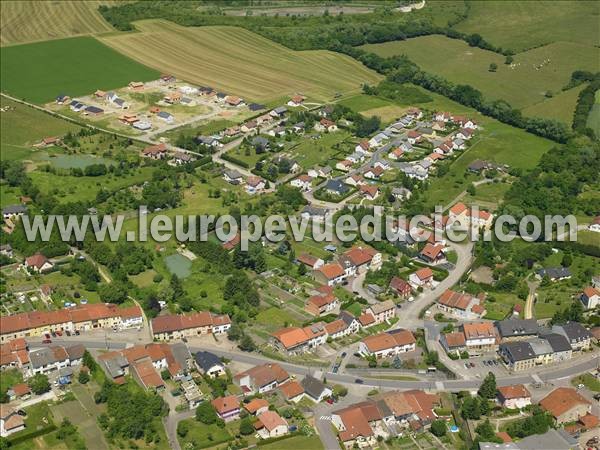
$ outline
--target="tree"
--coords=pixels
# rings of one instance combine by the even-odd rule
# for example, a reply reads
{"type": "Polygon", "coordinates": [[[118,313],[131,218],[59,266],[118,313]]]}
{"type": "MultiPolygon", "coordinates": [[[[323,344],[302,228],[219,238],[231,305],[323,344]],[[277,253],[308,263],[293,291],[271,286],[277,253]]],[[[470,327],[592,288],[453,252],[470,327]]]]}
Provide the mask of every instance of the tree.
{"type": "Polygon", "coordinates": [[[508,65],[512,64],[514,60],[513,56],[509,55],[507,56],[506,56],[505,60],[505,64],[508,65]]]}
{"type": "Polygon", "coordinates": [[[182,285],[181,281],[177,275],[173,274],[170,281],[170,286],[172,290],[173,294],[173,299],[178,299],[183,296],[185,292],[182,285]]]}
{"type": "Polygon", "coordinates": [[[127,298],[127,288],[121,283],[117,281],[109,284],[101,284],[98,289],[98,293],[102,301],[107,303],[120,304],[124,302],[127,298]]]}
{"type": "Polygon", "coordinates": [[[208,425],[216,423],[218,417],[215,410],[213,406],[210,402],[203,402],[197,407],[196,412],[196,420],[208,425]]]}
{"type": "Polygon", "coordinates": [[[496,71],[498,67],[496,63],[491,63],[489,66],[489,71],[492,72],[496,72],[496,71]]]}
{"type": "Polygon", "coordinates": [[[299,264],[297,272],[299,276],[301,276],[305,275],[307,270],[305,265],[302,263],[299,264]]]}
{"type": "Polygon", "coordinates": [[[232,323],[228,331],[228,339],[232,341],[236,341],[240,339],[243,335],[243,332],[240,326],[236,323],[232,323]]]}
{"type": "Polygon", "coordinates": [[[169,380],[171,377],[171,375],[168,369],[165,369],[161,371],[161,378],[165,381],[169,380]]]}
{"type": "Polygon", "coordinates": [[[486,420],[478,425],[475,430],[479,435],[481,441],[489,441],[495,437],[495,432],[488,418],[486,420]]]}
{"type": "Polygon", "coordinates": [[[428,351],[425,357],[425,361],[428,365],[432,366],[436,365],[439,361],[439,356],[437,352],[438,351],[428,351]]]}
{"type": "Polygon", "coordinates": [[[185,421],[180,421],[177,427],[177,433],[180,437],[184,438],[188,434],[190,427],[189,422],[185,421]]]}
{"type": "Polygon", "coordinates": [[[7,449],[11,446],[11,442],[6,438],[4,437],[0,437],[0,450],[4,450],[7,449]]]}
{"type": "Polygon", "coordinates": [[[29,386],[34,394],[39,395],[49,391],[51,387],[47,376],[43,374],[35,374],[29,381],[29,386]]]}
{"type": "Polygon", "coordinates": [[[446,423],[442,420],[436,420],[431,423],[430,431],[433,434],[438,437],[441,437],[445,435],[447,430],[446,423]]]}
{"type": "Polygon", "coordinates": [[[572,265],[573,259],[571,254],[569,253],[565,253],[562,259],[561,265],[564,267],[569,267],[572,265]]]}
{"type": "Polygon", "coordinates": [[[482,398],[487,399],[491,399],[495,398],[497,389],[495,376],[491,371],[486,376],[481,385],[479,389],[478,393],[482,398]]]}
{"type": "Polygon", "coordinates": [[[248,335],[244,334],[240,342],[239,346],[240,350],[248,352],[252,352],[256,349],[256,345],[252,338],[248,335]]]}
{"type": "Polygon", "coordinates": [[[475,419],[473,420],[479,419],[481,415],[480,402],[478,397],[472,397],[468,396],[463,400],[463,404],[461,410],[461,414],[463,418],[468,419],[475,419]]]}
{"type": "Polygon", "coordinates": [[[91,355],[86,349],[85,351],[82,358],[83,365],[87,367],[91,372],[95,371],[97,367],[97,363],[96,362],[91,355]]]}
{"type": "Polygon", "coordinates": [[[86,384],[89,382],[90,378],[88,372],[84,370],[82,370],[79,372],[78,379],[79,383],[82,384],[86,384]]]}
{"type": "Polygon", "coordinates": [[[248,435],[253,434],[255,430],[249,416],[245,418],[240,422],[240,433],[243,435],[248,435]]]}

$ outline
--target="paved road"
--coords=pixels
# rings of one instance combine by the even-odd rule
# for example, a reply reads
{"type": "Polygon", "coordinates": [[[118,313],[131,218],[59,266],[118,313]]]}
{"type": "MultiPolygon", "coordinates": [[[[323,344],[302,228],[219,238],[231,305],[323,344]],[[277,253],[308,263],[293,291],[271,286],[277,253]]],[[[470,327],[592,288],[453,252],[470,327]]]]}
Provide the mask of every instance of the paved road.
{"type": "Polygon", "coordinates": [[[178,440],[177,435],[177,429],[178,423],[182,420],[191,418],[195,416],[195,410],[189,410],[178,413],[174,411],[170,411],[169,415],[163,418],[163,422],[169,442],[170,448],[174,450],[182,450],[178,440]]]}

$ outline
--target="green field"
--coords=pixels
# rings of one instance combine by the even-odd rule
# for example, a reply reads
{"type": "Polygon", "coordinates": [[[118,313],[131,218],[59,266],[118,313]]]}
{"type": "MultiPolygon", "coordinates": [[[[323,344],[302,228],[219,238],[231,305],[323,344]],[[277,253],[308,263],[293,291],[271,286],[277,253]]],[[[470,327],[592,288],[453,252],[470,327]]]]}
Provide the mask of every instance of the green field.
{"type": "Polygon", "coordinates": [[[70,131],[79,131],[79,127],[69,122],[58,119],[50,115],[0,96],[0,107],[8,109],[0,114],[0,151],[2,160],[28,159],[34,151],[31,145],[39,142],[42,138],[52,136],[61,136],[70,131]]]}
{"type": "Polygon", "coordinates": [[[98,89],[108,90],[125,86],[131,81],[148,81],[159,77],[159,72],[149,68],[122,55],[91,37],[79,37],[0,48],[0,55],[2,62],[0,74],[2,91],[35,103],[43,103],[51,101],[59,94],[66,94],[72,97],[91,93],[98,89]]]}
{"type": "Polygon", "coordinates": [[[187,28],[165,21],[151,21],[135,22],[136,28],[141,32],[109,36],[101,39],[107,44],[126,55],[160,71],[171,73],[179,78],[202,85],[207,85],[257,101],[266,101],[300,92],[309,97],[319,100],[331,99],[337,93],[358,91],[362,83],[374,83],[381,79],[379,75],[348,56],[328,51],[294,51],[242,28],[217,26],[194,28],[187,28]]]}
{"type": "Polygon", "coordinates": [[[595,102],[593,107],[589,114],[587,122],[587,126],[593,129],[596,135],[596,136],[600,136],[600,89],[595,94],[595,102]]]}
{"type": "Polygon", "coordinates": [[[582,43],[592,46],[596,46],[600,43],[599,24],[599,4],[594,1],[494,1],[468,1],[468,15],[466,19],[455,26],[456,30],[466,33],[478,33],[494,45],[510,49],[516,52],[553,42],[560,41],[582,43]]]}
{"type": "MultiPolygon", "coordinates": [[[[544,101],[547,90],[557,94],[569,82],[571,74],[574,70],[584,70],[597,71],[600,58],[600,49],[578,43],[566,42],[558,42],[515,55],[513,65],[504,65],[505,59],[502,55],[470,46],[462,40],[451,39],[440,35],[430,35],[407,40],[365,45],[360,48],[386,57],[396,55],[405,54],[427,72],[440,75],[457,84],[468,84],[478,89],[489,99],[502,99],[508,101],[513,107],[522,108],[544,101]],[[496,72],[489,72],[489,66],[493,63],[498,66],[496,72]]],[[[569,124],[574,105],[572,100],[566,111],[570,111],[569,124]]]]}
{"type": "Polygon", "coordinates": [[[579,94],[587,85],[583,84],[574,88],[556,93],[552,98],[547,98],[540,102],[523,109],[522,113],[527,116],[532,116],[559,120],[568,124],[572,123],[573,117],[579,94]]]}

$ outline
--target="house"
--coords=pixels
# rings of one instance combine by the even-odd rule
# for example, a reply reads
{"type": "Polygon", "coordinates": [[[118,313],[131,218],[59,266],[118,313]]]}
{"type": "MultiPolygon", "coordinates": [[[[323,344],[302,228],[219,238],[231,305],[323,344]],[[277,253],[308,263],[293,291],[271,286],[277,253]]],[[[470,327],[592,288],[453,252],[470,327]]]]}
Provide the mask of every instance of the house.
{"type": "Polygon", "coordinates": [[[287,421],[280,416],[277,412],[268,410],[258,415],[258,436],[263,439],[276,438],[280,436],[283,436],[289,433],[289,429],[287,421]]]}
{"type": "Polygon", "coordinates": [[[352,168],[353,162],[347,159],[337,162],[335,168],[341,171],[347,172],[348,171],[352,168]]]}
{"type": "Polygon", "coordinates": [[[436,153],[434,152],[427,156],[426,159],[434,164],[439,160],[443,160],[444,158],[444,156],[438,153],[436,153]]]}
{"type": "Polygon", "coordinates": [[[370,168],[368,170],[364,172],[365,179],[366,178],[375,179],[379,179],[382,174],[383,176],[384,170],[382,167],[378,166],[370,168]]]}
{"type": "Polygon", "coordinates": [[[432,125],[432,130],[439,131],[444,131],[446,130],[446,126],[445,122],[441,121],[434,121],[432,125]]]}
{"type": "Polygon", "coordinates": [[[364,448],[369,447],[374,449],[377,445],[377,437],[386,438],[388,434],[383,427],[383,415],[374,402],[369,401],[365,401],[340,410],[334,411],[332,415],[332,422],[338,431],[338,437],[346,449],[355,448],[364,448]]]}
{"type": "Polygon", "coordinates": [[[176,152],[173,156],[172,162],[176,165],[182,165],[190,163],[194,161],[195,160],[193,156],[191,156],[191,154],[183,152],[176,152]]]}
{"type": "Polygon", "coordinates": [[[410,130],[407,134],[407,138],[408,142],[412,145],[414,145],[418,143],[423,139],[423,135],[419,132],[414,130],[410,130]]]}
{"type": "Polygon", "coordinates": [[[409,298],[412,292],[412,288],[410,284],[406,281],[398,277],[394,276],[391,280],[389,286],[390,290],[398,296],[402,298],[409,298]]]}
{"type": "Polygon", "coordinates": [[[405,200],[410,199],[411,195],[412,197],[412,193],[409,189],[402,187],[393,187],[391,192],[394,197],[398,200],[405,200]]]}
{"type": "Polygon", "coordinates": [[[239,419],[240,409],[240,403],[237,397],[233,395],[222,397],[218,397],[211,401],[212,406],[214,407],[218,417],[224,421],[228,422],[239,419]]]}
{"type": "Polygon", "coordinates": [[[329,194],[340,196],[346,194],[349,190],[348,186],[339,180],[333,179],[329,179],[324,188],[329,194]]]}
{"type": "Polygon", "coordinates": [[[207,136],[202,135],[195,137],[194,140],[196,143],[215,148],[221,147],[223,146],[217,137],[213,136],[207,136]]]}
{"type": "Polygon", "coordinates": [[[516,385],[498,387],[497,398],[498,402],[502,407],[510,409],[521,409],[532,404],[531,399],[531,394],[524,385],[520,384],[516,385]]]}
{"type": "Polygon", "coordinates": [[[466,147],[465,141],[464,140],[459,138],[455,138],[452,142],[453,148],[456,150],[464,150],[466,147]]]}
{"type": "Polygon", "coordinates": [[[70,109],[74,112],[79,112],[85,109],[86,107],[86,105],[76,100],[72,100],[69,105],[70,109]]]}
{"type": "Polygon", "coordinates": [[[174,119],[175,120],[173,115],[165,111],[161,111],[156,114],[157,115],[155,116],[162,120],[167,123],[170,124],[174,123],[174,119]]]}
{"type": "Polygon", "coordinates": [[[241,125],[240,129],[243,133],[247,133],[252,132],[256,130],[258,125],[256,120],[251,120],[241,125]]]}
{"type": "Polygon", "coordinates": [[[67,353],[64,347],[58,346],[51,346],[38,349],[30,352],[29,357],[30,363],[29,370],[25,372],[25,375],[29,377],[38,374],[46,374],[50,372],[64,368],[70,365],[70,361],[67,353]]]}
{"type": "Polygon", "coordinates": [[[395,149],[388,153],[388,158],[392,160],[398,160],[403,156],[404,152],[403,148],[397,147],[395,149]]]}
{"type": "Polygon", "coordinates": [[[514,342],[508,342],[500,344],[499,349],[499,353],[508,369],[512,371],[518,371],[529,370],[535,367],[536,353],[528,341],[516,341],[514,342]]]}
{"type": "Polygon", "coordinates": [[[146,147],[142,151],[142,156],[157,160],[164,159],[167,155],[167,149],[166,144],[163,143],[154,145],[146,147]]]}
{"type": "Polygon", "coordinates": [[[321,345],[325,344],[328,335],[323,322],[318,322],[302,328],[294,327],[283,328],[272,334],[271,344],[277,349],[289,355],[300,354],[312,350],[321,345]]]}
{"type": "Polygon", "coordinates": [[[494,326],[492,322],[483,322],[481,323],[464,323],[461,328],[465,336],[465,346],[470,355],[477,355],[488,352],[495,351],[497,348],[497,334],[494,326]]]}
{"type": "Polygon", "coordinates": [[[303,191],[307,191],[310,190],[312,181],[313,179],[310,175],[304,174],[303,174],[293,179],[289,184],[300,189],[303,191]]]}
{"type": "Polygon", "coordinates": [[[442,311],[462,319],[471,320],[477,319],[483,317],[486,313],[485,307],[483,305],[483,297],[474,297],[465,293],[460,293],[447,289],[437,300],[437,308],[442,311]]]}
{"type": "Polygon", "coordinates": [[[472,130],[468,128],[463,128],[456,133],[455,137],[464,140],[462,141],[467,141],[471,139],[472,138],[474,134],[473,130],[472,130]]]}
{"type": "Polygon", "coordinates": [[[424,247],[419,254],[420,259],[429,264],[435,265],[447,262],[445,254],[444,246],[440,244],[435,244],[427,243],[424,247]]]}
{"type": "Polygon", "coordinates": [[[274,109],[270,112],[270,115],[273,117],[282,117],[286,114],[287,110],[288,109],[284,106],[281,106],[274,109]]]}
{"type": "Polygon", "coordinates": [[[274,157],[272,161],[275,165],[282,167],[283,166],[287,166],[287,173],[295,173],[299,172],[302,168],[295,160],[284,157],[284,156],[279,155],[274,157]]]}
{"type": "Polygon", "coordinates": [[[287,382],[290,378],[288,373],[277,363],[267,363],[262,365],[256,366],[238,374],[233,377],[233,382],[240,387],[245,395],[257,393],[260,394],[273,390],[287,382]]]}
{"type": "Polygon", "coordinates": [[[296,403],[304,398],[304,390],[302,386],[299,382],[293,380],[287,382],[280,387],[281,392],[286,401],[296,403]]]}
{"type": "Polygon", "coordinates": [[[259,151],[263,151],[269,148],[270,146],[270,141],[267,139],[261,136],[257,136],[252,139],[251,144],[255,149],[259,151]]]}
{"type": "Polygon", "coordinates": [[[30,271],[40,273],[50,270],[54,268],[54,264],[41,253],[37,253],[25,259],[24,268],[30,271]]]}
{"type": "Polygon", "coordinates": [[[28,384],[24,383],[20,383],[12,386],[7,392],[10,402],[18,399],[25,400],[31,396],[31,390],[28,384]]]}
{"type": "Polygon", "coordinates": [[[84,110],[84,115],[98,116],[104,113],[104,110],[101,108],[94,106],[86,106],[84,110]]]}
{"type": "Polygon", "coordinates": [[[329,337],[333,339],[337,339],[358,332],[360,328],[360,324],[358,320],[350,313],[346,311],[342,311],[338,318],[332,322],[325,325],[325,329],[329,337]]]}
{"type": "Polygon", "coordinates": [[[226,374],[225,366],[219,357],[212,353],[207,351],[198,351],[194,356],[195,364],[198,371],[202,374],[206,375],[211,378],[216,378],[226,374]]]}
{"type": "Polygon", "coordinates": [[[129,89],[136,91],[139,91],[144,89],[144,84],[143,82],[133,81],[128,84],[129,89]]]}
{"type": "Polygon", "coordinates": [[[465,129],[474,130],[478,128],[478,126],[475,121],[463,116],[454,116],[451,120],[456,124],[458,124],[461,128],[465,129]]]}
{"type": "Polygon", "coordinates": [[[159,391],[165,389],[165,384],[161,377],[157,372],[151,360],[144,360],[136,362],[130,364],[130,373],[135,380],[146,390],[152,390],[159,391]]]}
{"type": "Polygon", "coordinates": [[[164,96],[163,100],[167,103],[172,104],[170,105],[178,104],[180,103],[184,95],[180,92],[169,92],[168,94],[164,96]]]}
{"type": "Polygon", "coordinates": [[[187,315],[164,315],[158,316],[151,320],[151,331],[154,338],[158,340],[169,340],[178,339],[207,334],[224,334],[231,326],[231,321],[228,315],[216,315],[210,312],[198,312],[187,315]]]}
{"type": "Polygon", "coordinates": [[[389,140],[389,136],[383,133],[378,133],[378,134],[371,138],[368,142],[370,147],[378,147],[382,145],[384,141],[389,140]]]}
{"type": "Polygon", "coordinates": [[[439,342],[448,354],[453,353],[459,355],[464,351],[466,351],[466,342],[465,335],[463,331],[457,331],[449,333],[441,333],[439,342]]]}
{"type": "Polygon", "coordinates": [[[521,340],[528,338],[537,336],[539,332],[539,327],[535,319],[525,319],[511,318],[495,322],[498,333],[503,342],[510,341],[521,340]]]}
{"type": "Polygon", "coordinates": [[[365,357],[374,355],[377,359],[389,357],[408,352],[416,351],[416,339],[410,330],[396,329],[387,332],[366,337],[360,342],[358,353],[365,357]]]}
{"type": "Polygon", "coordinates": [[[152,128],[152,124],[149,122],[144,120],[141,120],[136,122],[132,125],[132,127],[142,131],[150,130],[152,128]]]}
{"type": "Polygon", "coordinates": [[[354,246],[343,254],[340,260],[345,266],[353,268],[352,272],[358,271],[359,272],[363,272],[367,270],[375,270],[379,269],[382,262],[382,254],[378,251],[366,245],[354,246]]]}
{"type": "Polygon", "coordinates": [[[314,270],[319,268],[320,267],[324,264],[324,261],[320,258],[318,258],[312,255],[304,253],[303,253],[298,256],[297,260],[298,262],[303,264],[314,270]]]}
{"type": "Polygon", "coordinates": [[[295,95],[291,97],[292,98],[288,101],[287,105],[291,107],[296,107],[301,106],[305,99],[305,97],[301,95],[295,95]]]}
{"type": "Polygon", "coordinates": [[[262,398],[253,398],[250,402],[243,404],[244,409],[246,409],[250,415],[258,415],[264,412],[269,410],[269,402],[262,398]]]}
{"type": "Polygon", "coordinates": [[[387,301],[371,304],[364,312],[371,314],[374,318],[376,324],[387,322],[396,316],[396,306],[392,300],[385,300],[387,301]]]}
{"type": "Polygon", "coordinates": [[[537,274],[540,279],[546,276],[553,282],[558,281],[562,281],[571,278],[571,273],[569,269],[565,267],[559,267],[557,268],[544,268],[537,271],[537,274]]]}
{"type": "Polygon", "coordinates": [[[591,286],[587,286],[583,291],[580,297],[580,299],[586,309],[590,310],[591,309],[595,309],[600,303],[600,290],[597,289],[591,286]]]}
{"type": "Polygon", "coordinates": [[[332,168],[329,166],[315,166],[315,167],[308,170],[308,175],[313,178],[317,178],[319,177],[324,178],[328,178],[331,176],[332,172],[332,168]]]}
{"type": "Polygon", "coordinates": [[[67,103],[71,99],[70,96],[63,94],[61,94],[57,96],[55,100],[57,104],[61,105],[67,103]]]}
{"type": "Polygon", "coordinates": [[[366,182],[362,176],[358,174],[353,174],[345,179],[344,182],[349,185],[356,187],[367,184],[366,183],[366,182]]]}
{"type": "Polygon", "coordinates": [[[12,219],[20,217],[23,215],[27,214],[28,211],[26,206],[21,204],[20,205],[14,204],[16,205],[9,205],[2,209],[2,214],[4,219],[12,219]]]}
{"type": "Polygon", "coordinates": [[[233,169],[227,169],[223,171],[223,178],[229,183],[235,185],[241,184],[243,182],[243,178],[241,174],[237,170],[233,169]]]}
{"type": "Polygon", "coordinates": [[[375,200],[379,195],[379,189],[377,186],[373,185],[369,185],[361,184],[359,190],[361,194],[365,199],[370,200],[375,200]]]}
{"type": "Polygon", "coordinates": [[[542,409],[550,413],[558,424],[574,422],[592,412],[592,406],[590,402],[578,393],[575,389],[562,387],[556,389],[542,399],[539,403],[542,409]]]}
{"type": "Polygon", "coordinates": [[[409,276],[409,282],[415,287],[421,287],[430,286],[434,280],[433,275],[433,271],[428,266],[423,268],[419,269],[415,272],[409,276]]]}
{"type": "Polygon", "coordinates": [[[320,380],[310,375],[308,375],[301,381],[301,385],[304,390],[306,396],[315,402],[318,403],[332,396],[333,392],[328,386],[320,380]]]}
{"type": "Polygon", "coordinates": [[[480,228],[490,229],[493,219],[493,215],[486,211],[473,208],[468,208],[464,203],[460,202],[452,206],[449,211],[449,217],[452,222],[457,222],[461,225],[467,227],[471,225],[480,228]]]}
{"type": "Polygon", "coordinates": [[[237,107],[245,105],[244,104],[244,100],[239,97],[230,95],[225,98],[225,103],[230,106],[237,107]]]}
{"type": "Polygon", "coordinates": [[[272,128],[265,133],[273,137],[281,137],[285,136],[286,132],[286,128],[282,126],[278,126],[280,127],[272,128]]]}
{"type": "Polygon", "coordinates": [[[316,295],[309,297],[305,306],[305,310],[311,314],[315,316],[320,316],[328,314],[339,306],[339,300],[332,294],[325,295],[316,295]]]}
{"type": "Polygon", "coordinates": [[[0,254],[8,257],[11,258],[13,257],[13,250],[11,245],[9,244],[3,244],[1,245],[0,246],[0,254]]]}
{"type": "Polygon", "coordinates": [[[188,404],[189,410],[194,410],[201,404],[204,399],[204,395],[196,384],[193,380],[187,381],[181,381],[181,389],[183,390],[183,394],[188,404]]]}
{"type": "Polygon", "coordinates": [[[4,438],[12,434],[25,429],[25,423],[24,419],[13,407],[6,404],[0,404],[0,437],[4,438]]]}
{"type": "Polygon", "coordinates": [[[600,232],[600,216],[596,216],[593,220],[588,227],[588,230],[595,232],[600,232]]]}
{"type": "Polygon", "coordinates": [[[367,154],[371,154],[369,141],[367,140],[363,140],[358,144],[357,144],[355,148],[355,152],[357,152],[367,154]]]}
{"type": "Polygon", "coordinates": [[[266,185],[265,180],[257,176],[249,176],[246,181],[245,189],[247,193],[251,195],[262,192],[265,188],[266,185]]]}
{"type": "Polygon", "coordinates": [[[314,128],[316,131],[323,132],[327,131],[328,132],[334,132],[338,130],[336,123],[326,118],[321,118],[319,122],[315,123],[314,128]]]}
{"type": "Polygon", "coordinates": [[[310,219],[316,222],[324,222],[327,217],[331,214],[330,211],[325,208],[315,207],[316,206],[307,205],[302,209],[301,213],[301,217],[305,219],[310,219]]]}
{"type": "MultiPolygon", "coordinates": [[[[509,442],[504,444],[500,444],[493,442],[479,442],[479,450],[537,450],[541,449],[564,450],[578,450],[581,448],[577,440],[565,430],[561,429],[556,430],[551,427],[545,434],[534,434],[514,442],[509,442]]],[[[502,438],[503,433],[496,433],[496,435],[502,438]]]]}
{"type": "Polygon", "coordinates": [[[253,112],[261,110],[265,108],[264,105],[259,104],[255,103],[250,103],[248,106],[249,110],[253,112]]]}
{"type": "Polygon", "coordinates": [[[291,126],[291,132],[301,134],[299,133],[304,133],[306,126],[305,122],[299,122],[291,126]]]}
{"type": "Polygon", "coordinates": [[[592,336],[590,332],[578,322],[568,322],[561,325],[552,325],[552,332],[559,334],[565,337],[574,351],[586,350],[590,349],[592,336]]]}

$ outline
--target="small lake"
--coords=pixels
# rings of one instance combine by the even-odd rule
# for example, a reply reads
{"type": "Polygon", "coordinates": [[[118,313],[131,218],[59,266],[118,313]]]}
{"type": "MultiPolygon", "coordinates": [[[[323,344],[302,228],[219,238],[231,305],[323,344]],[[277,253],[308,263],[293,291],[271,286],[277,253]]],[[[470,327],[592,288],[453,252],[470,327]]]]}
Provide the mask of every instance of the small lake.
{"type": "Polygon", "coordinates": [[[167,267],[171,274],[175,274],[178,277],[183,279],[187,277],[191,274],[191,270],[192,262],[187,258],[177,253],[169,256],[165,257],[165,263],[167,267]]]}
{"type": "Polygon", "coordinates": [[[108,159],[91,155],[68,155],[60,154],[53,157],[46,155],[41,157],[42,160],[47,161],[56,168],[61,169],[67,169],[78,168],[83,169],[93,164],[101,164],[110,165],[115,164],[113,160],[108,159]]]}

